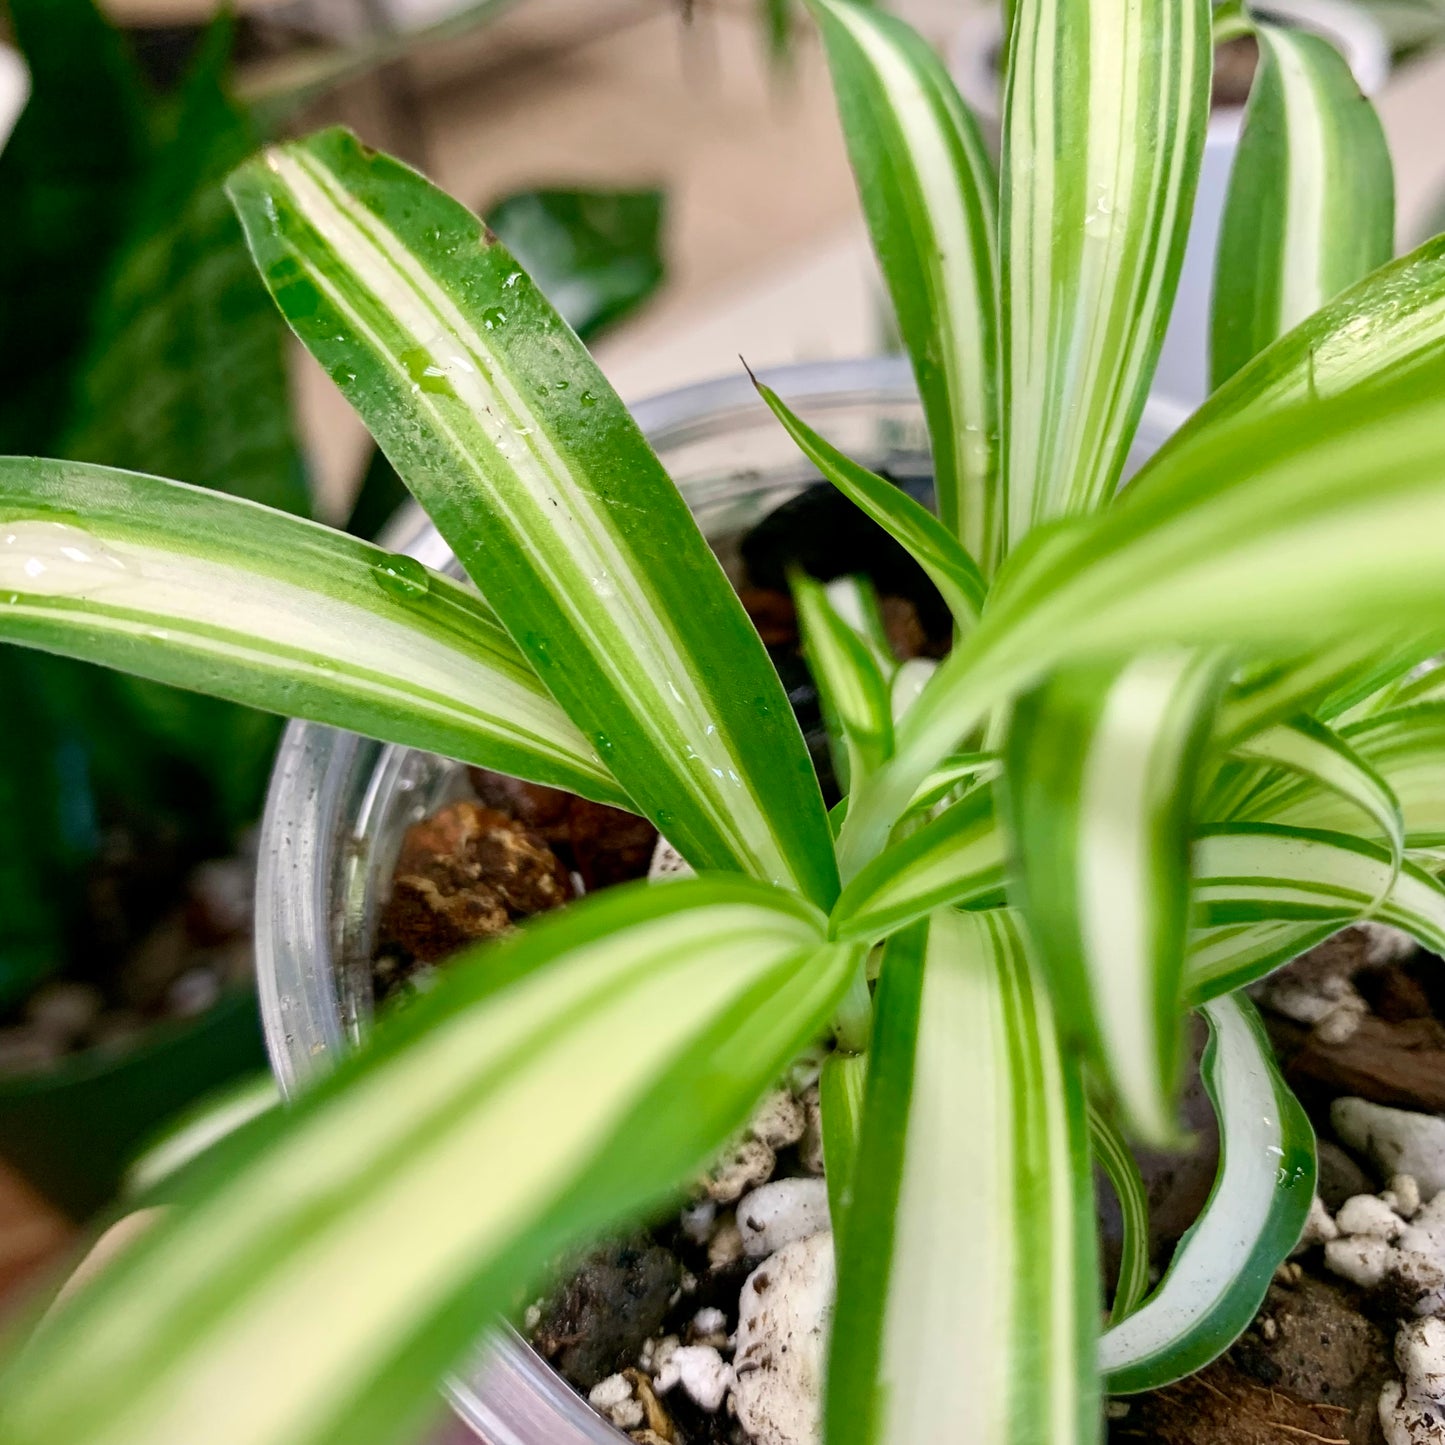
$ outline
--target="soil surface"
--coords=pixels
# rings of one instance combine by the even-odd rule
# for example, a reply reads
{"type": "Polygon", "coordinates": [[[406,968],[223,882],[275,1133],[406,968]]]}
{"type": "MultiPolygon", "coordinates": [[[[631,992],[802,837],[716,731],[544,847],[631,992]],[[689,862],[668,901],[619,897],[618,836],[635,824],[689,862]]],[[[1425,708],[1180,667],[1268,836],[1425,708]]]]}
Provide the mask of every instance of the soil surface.
{"type": "Polygon", "coordinates": [[[234,856],[203,860],[185,854],[173,839],[112,827],[78,893],[66,967],[7,1014],[0,1014],[0,1076],[25,1074],[54,1067],[76,1053],[93,1049],[120,1053],[137,1043],[150,1024],[195,1017],[209,1010],[228,989],[249,985],[253,976],[251,938],[255,862],[249,848],[234,856]]]}

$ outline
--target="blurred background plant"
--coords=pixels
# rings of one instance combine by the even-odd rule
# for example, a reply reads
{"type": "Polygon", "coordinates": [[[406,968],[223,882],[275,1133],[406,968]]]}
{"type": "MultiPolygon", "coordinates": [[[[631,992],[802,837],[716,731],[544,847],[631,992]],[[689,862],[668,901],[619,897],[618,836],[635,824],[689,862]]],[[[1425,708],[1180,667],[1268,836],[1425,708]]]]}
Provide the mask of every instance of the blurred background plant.
{"type": "MultiPolygon", "coordinates": [[[[297,439],[287,332],[256,273],[220,184],[233,167],[326,84],[395,62],[406,46],[477,25],[508,7],[506,0],[473,5],[409,36],[371,32],[273,66],[244,101],[233,92],[233,57],[254,38],[226,12],[204,29],[172,30],[136,45],[88,0],[9,0],[9,31],[29,70],[30,96],[0,157],[0,189],[7,219],[0,244],[0,453],[48,453],[170,475],[308,516],[317,508],[297,439]]],[[[0,757],[0,1152],[72,1213],[83,1214],[107,1197],[132,1151],[168,1112],[264,1059],[250,991],[248,831],[259,814],[280,723],[267,715],[39,653],[0,647],[6,723],[0,757]]],[[[638,306],[661,282],[662,192],[594,189],[516,192],[488,207],[487,218],[546,286],[582,335],[591,337],[638,306]]],[[[348,525],[367,535],[381,529],[404,493],[379,452],[366,470],[348,525]]]]}

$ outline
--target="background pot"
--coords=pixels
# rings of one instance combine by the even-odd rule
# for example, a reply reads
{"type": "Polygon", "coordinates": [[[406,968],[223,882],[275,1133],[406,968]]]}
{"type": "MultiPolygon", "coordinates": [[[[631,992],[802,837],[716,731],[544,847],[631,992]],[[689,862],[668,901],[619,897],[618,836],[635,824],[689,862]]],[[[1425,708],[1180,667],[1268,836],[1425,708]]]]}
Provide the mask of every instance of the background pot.
{"type": "MultiPolygon", "coordinates": [[[[1242,128],[1243,107],[1229,106],[1214,108],[1208,128],[1197,195],[1178,290],[1154,380],[1154,393],[1193,411],[1208,395],[1209,316],[1216,252],[1229,179],[1242,128]]],[[[1373,16],[1347,0],[1264,0],[1252,7],[1256,14],[1321,35],[1332,43],[1347,60],[1363,93],[1375,94],[1390,76],[1391,56],[1387,36],[1373,16]]],[[[978,115],[993,149],[997,152],[1002,111],[999,66],[1002,43],[1002,19],[998,6],[977,11],[960,26],[949,49],[949,67],[962,94],[978,115]]]]}
{"type": "MultiPolygon", "coordinates": [[[[371,1010],[370,966],[382,888],[389,879],[404,829],[462,790],[462,768],[434,756],[382,745],[313,724],[292,723],[279,753],[262,832],[257,893],[257,960],[263,1019],[273,1067],[284,1093],[292,1093],[359,1037],[371,1010]]],[[[757,521],[817,478],[743,375],[671,392],[632,409],[726,567],[737,577],[736,541],[757,521]]],[[[930,473],[922,415],[905,360],[886,359],[781,368],[764,376],[807,420],[859,461],[898,477],[930,473]]],[[[613,1445],[625,1438],[595,1413],[509,1328],[492,1345],[469,1377],[448,1387],[456,1411],[492,1445],[613,1445]]],[[[397,523],[386,543],[439,567],[450,563],[448,549],[414,509],[397,523]]],[[[1136,459],[1152,452],[1178,419],[1175,410],[1151,402],[1142,424],[1136,459]]]]}
{"type": "Polygon", "coordinates": [[[0,1155],[55,1205],[75,1219],[83,1219],[113,1199],[123,1175],[143,1146],[180,1108],[244,1074],[264,1069],[266,1059],[254,994],[249,988],[230,991],[200,1017],[155,1025],[118,1055],[93,1048],[43,1072],[0,1080],[0,1155]]]}

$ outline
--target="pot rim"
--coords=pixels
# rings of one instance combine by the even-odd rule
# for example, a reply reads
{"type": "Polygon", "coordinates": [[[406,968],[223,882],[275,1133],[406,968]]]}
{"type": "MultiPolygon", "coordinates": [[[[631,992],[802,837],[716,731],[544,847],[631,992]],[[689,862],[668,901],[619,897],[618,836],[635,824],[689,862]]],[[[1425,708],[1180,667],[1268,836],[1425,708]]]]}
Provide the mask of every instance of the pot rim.
{"type": "MultiPolygon", "coordinates": [[[[289,1097],[349,1046],[348,1030],[332,983],[335,971],[331,921],[338,895],[335,876],[316,862],[327,855],[328,821],[345,806],[347,778],[367,740],[320,724],[292,721],[286,728],[277,756],[261,827],[257,866],[255,952],[262,1020],[272,1069],[284,1097],[289,1097]]],[[[623,1445],[627,1438],[594,1411],[508,1324],[494,1332],[467,1378],[448,1379],[445,1391],[455,1411],[490,1445],[623,1445]]],[[[792,403],[918,404],[910,365],[905,357],[867,357],[767,368],[758,375],[792,403]]],[[[649,398],[629,408],[651,443],[660,452],[719,429],[731,417],[756,423],[768,414],[749,377],[741,374],[690,385],[649,398]]],[[[451,561],[451,554],[419,507],[411,502],[385,531],[381,544],[439,568],[451,561]]],[[[1185,412],[1165,399],[1149,398],[1136,434],[1153,450],[1182,420],[1185,412]]]]}

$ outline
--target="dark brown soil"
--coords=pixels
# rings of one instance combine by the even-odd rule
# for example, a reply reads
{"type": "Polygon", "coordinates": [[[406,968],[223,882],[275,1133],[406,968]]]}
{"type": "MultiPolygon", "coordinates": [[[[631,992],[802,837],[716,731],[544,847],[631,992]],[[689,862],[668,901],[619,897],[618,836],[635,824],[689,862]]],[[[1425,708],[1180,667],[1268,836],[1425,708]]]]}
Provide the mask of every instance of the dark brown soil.
{"type": "Polygon", "coordinates": [[[1129,1400],[1127,1415],[1110,1420],[1109,1445],[1282,1445],[1288,1441],[1314,1441],[1334,1445],[1376,1445],[1382,1440],[1376,1414],[1380,1387],[1394,1375],[1389,1331],[1360,1312],[1349,1290],[1335,1281],[1302,1274],[1294,1282],[1273,1284],[1255,1324],[1223,1358],[1202,1372],[1169,1388],[1129,1400]]]}

